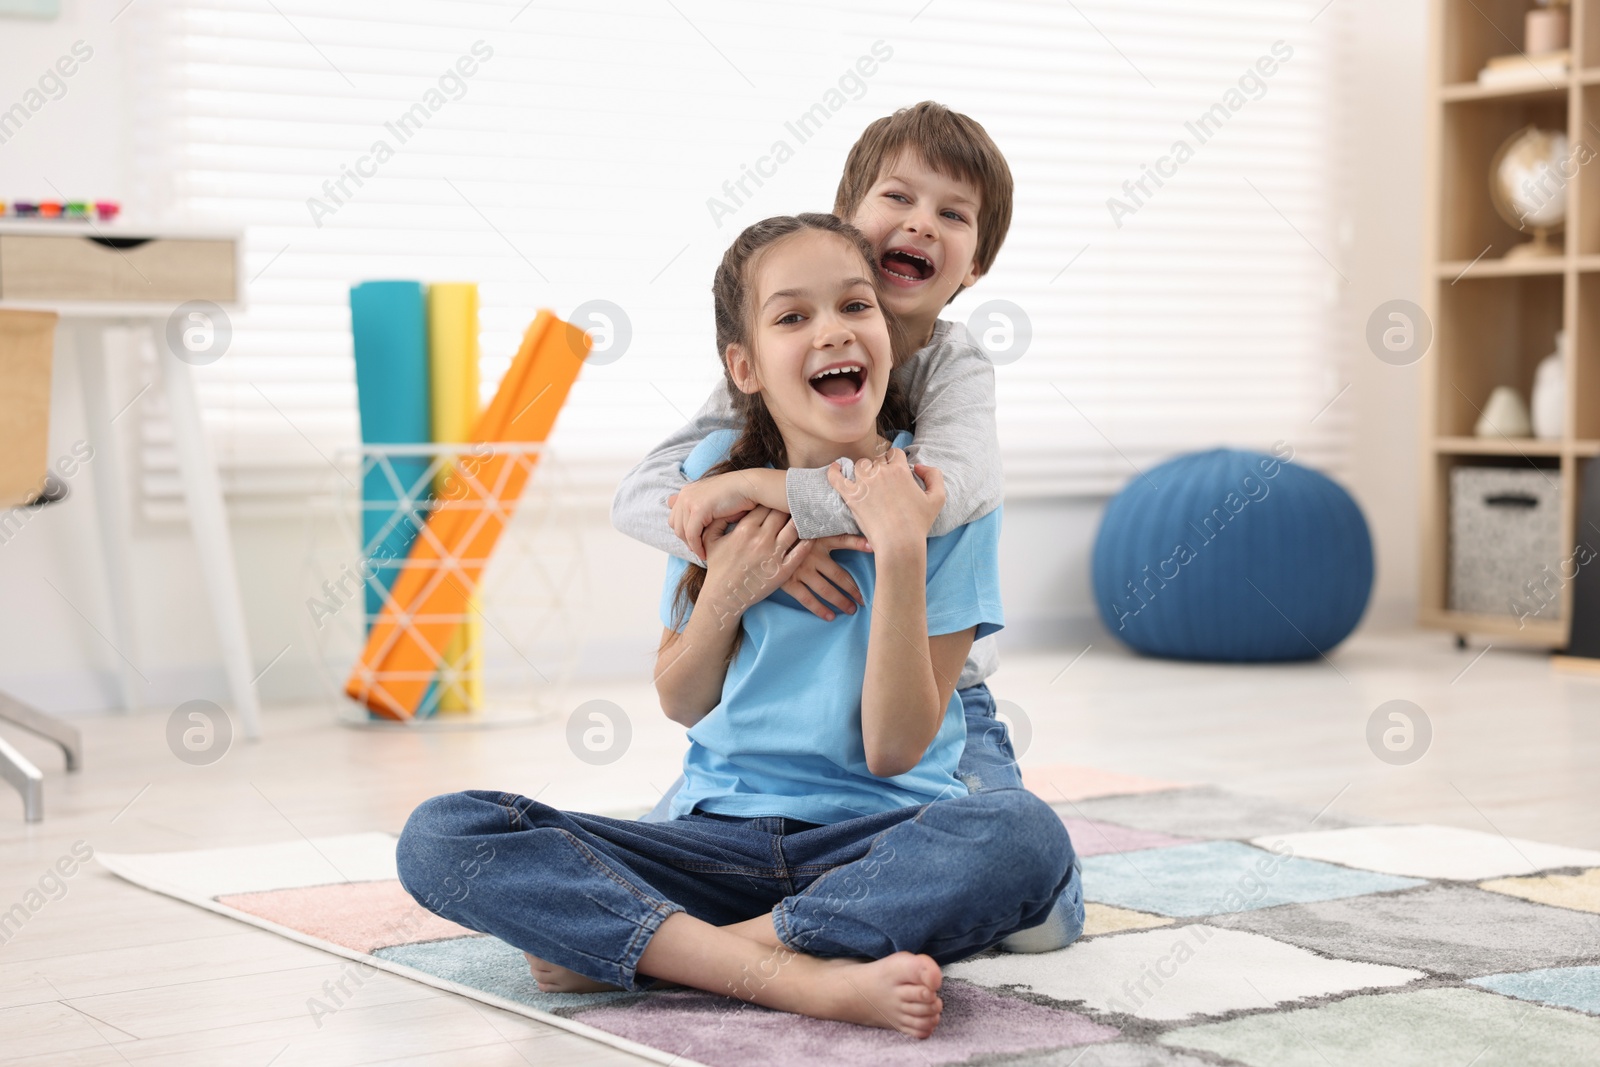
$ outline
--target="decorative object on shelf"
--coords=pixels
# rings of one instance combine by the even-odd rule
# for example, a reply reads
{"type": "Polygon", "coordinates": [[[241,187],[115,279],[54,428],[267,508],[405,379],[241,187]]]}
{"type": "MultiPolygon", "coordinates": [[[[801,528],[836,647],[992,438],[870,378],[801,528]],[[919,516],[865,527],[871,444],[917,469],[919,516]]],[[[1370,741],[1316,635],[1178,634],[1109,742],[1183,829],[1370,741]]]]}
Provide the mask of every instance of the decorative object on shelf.
{"type": "Polygon", "coordinates": [[[1560,591],[1565,579],[1561,574],[1560,475],[1557,470],[1462,465],[1451,470],[1449,578],[1449,609],[1482,615],[1509,615],[1524,623],[1533,620],[1556,621],[1560,619],[1560,591]]]}
{"type": "Polygon", "coordinates": [[[1550,239],[1561,231],[1566,219],[1568,170],[1575,171],[1566,134],[1562,131],[1543,129],[1530,125],[1509,136],[1496,152],[1490,165],[1489,182],[1492,203],[1507,224],[1520,231],[1532,231],[1534,240],[1513,246],[1504,256],[1507,260],[1556,257],[1563,255],[1563,247],[1550,239]]]}
{"type": "Polygon", "coordinates": [[[1538,0],[1538,5],[1525,15],[1525,32],[1524,51],[1530,56],[1539,57],[1568,49],[1570,41],[1570,20],[1567,0],[1538,0]]]}
{"type": "Polygon", "coordinates": [[[1481,412],[1480,417],[1475,427],[1476,436],[1488,438],[1513,438],[1530,437],[1532,429],[1528,408],[1517,389],[1507,386],[1501,386],[1494,389],[1481,412]]]}
{"type": "Polygon", "coordinates": [[[1558,440],[1563,436],[1567,393],[1565,371],[1568,347],[1567,335],[1564,330],[1556,332],[1556,351],[1545,357],[1539,364],[1535,373],[1531,409],[1531,420],[1535,437],[1544,440],[1558,440]]]}
{"type": "Polygon", "coordinates": [[[1108,630],[1133,649],[1146,655],[1202,661],[1265,662],[1314,659],[1344,641],[1363,616],[1372,586],[1374,565],[1370,532],[1359,506],[1343,488],[1321,473],[1281,457],[1218,448],[1176,458],[1133,478],[1108,504],[1092,552],[1092,581],[1097,608],[1108,630]]]}
{"type": "Polygon", "coordinates": [[[1480,86],[1502,86],[1530,83],[1535,86],[1567,78],[1571,68],[1570,39],[1570,21],[1567,0],[1538,0],[1538,5],[1525,14],[1524,46],[1519,51],[1489,58],[1477,77],[1480,86]]]}
{"type": "Polygon", "coordinates": [[[1483,87],[1501,87],[1527,84],[1535,87],[1558,83],[1569,76],[1571,65],[1570,50],[1563,49],[1537,56],[1517,53],[1491,58],[1478,75],[1478,84],[1483,87]]]}

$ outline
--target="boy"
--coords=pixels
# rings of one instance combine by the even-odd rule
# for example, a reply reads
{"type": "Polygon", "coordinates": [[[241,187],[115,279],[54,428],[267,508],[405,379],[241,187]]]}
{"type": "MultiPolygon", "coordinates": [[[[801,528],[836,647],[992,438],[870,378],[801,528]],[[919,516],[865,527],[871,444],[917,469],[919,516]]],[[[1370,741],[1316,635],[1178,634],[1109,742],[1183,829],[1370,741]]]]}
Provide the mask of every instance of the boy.
{"type": "MultiPolygon", "coordinates": [[[[994,368],[963,324],[938,318],[940,310],[991,268],[1010,226],[1013,182],[1005,157],[977,121],[928,100],[871,123],[848,153],[833,212],[859,229],[874,246],[884,302],[904,324],[917,351],[896,369],[915,417],[916,440],[907,459],[940,469],[947,499],[928,536],[940,536],[993,510],[1001,503],[1003,484],[995,421],[994,368]]],[[[704,561],[703,531],[714,521],[727,521],[758,504],[790,514],[800,538],[822,542],[782,591],[825,620],[865,605],[857,586],[829,554],[832,549],[867,547],[847,505],[829,481],[829,469],[743,470],[687,483],[680,466],[695,446],[714,430],[733,426],[733,409],[721,382],[691,422],[662,442],[624,478],[614,498],[611,521],[620,532],[694,564],[704,561]]],[[[1021,785],[1013,751],[984,680],[998,667],[994,638],[976,640],[957,684],[967,714],[968,742],[959,773],[971,792],[1021,785]]],[[[1012,935],[1001,946],[1019,952],[1062,948],[1082,931],[1081,889],[1076,872],[1047,923],[1012,935]]],[[[662,819],[674,789],[646,819],[662,819]]]]}

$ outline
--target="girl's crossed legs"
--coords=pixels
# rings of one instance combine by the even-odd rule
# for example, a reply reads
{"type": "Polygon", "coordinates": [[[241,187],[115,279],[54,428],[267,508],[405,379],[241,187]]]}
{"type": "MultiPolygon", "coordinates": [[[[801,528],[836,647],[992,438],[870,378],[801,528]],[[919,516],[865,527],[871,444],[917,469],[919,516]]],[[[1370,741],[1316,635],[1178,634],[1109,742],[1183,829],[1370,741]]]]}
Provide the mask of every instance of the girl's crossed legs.
{"type": "MultiPolygon", "coordinates": [[[[956,774],[973,793],[1024,786],[1007,726],[996,718],[997,705],[986,683],[957,690],[965,714],[967,738],[956,774]]],[[[1060,950],[1075,941],[1083,932],[1086,916],[1081,879],[1081,867],[1075,862],[1071,880],[1044,921],[1030,928],[1018,930],[1000,942],[1001,949],[1012,952],[1036,953],[1060,950]]],[[[666,821],[672,798],[683,783],[681,775],[650,813],[642,817],[644,821],[666,821]]]]}
{"type": "Polygon", "coordinates": [[[669,822],[649,823],[561,811],[514,794],[475,790],[432,798],[413,812],[397,847],[401,883],[422,905],[454,922],[494,936],[536,957],[593,980],[632,991],[671,981],[790,1011],[927,1035],[938,1021],[938,965],[966,958],[1044,919],[1070,879],[1074,857],[1065,826],[1043,801],[1020,789],[1001,789],[822,826],[769,817],[742,820],[696,813],[669,822]]]}

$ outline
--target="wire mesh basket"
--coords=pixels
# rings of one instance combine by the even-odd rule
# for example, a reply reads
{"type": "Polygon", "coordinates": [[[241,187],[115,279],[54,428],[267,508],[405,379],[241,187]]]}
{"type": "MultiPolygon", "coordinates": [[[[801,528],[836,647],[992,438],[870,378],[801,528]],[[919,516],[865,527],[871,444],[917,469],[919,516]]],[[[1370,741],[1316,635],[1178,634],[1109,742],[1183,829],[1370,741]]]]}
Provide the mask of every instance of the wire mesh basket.
{"type": "Polygon", "coordinates": [[[340,722],[365,727],[444,729],[523,725],[559,715],[549,699],[572,677],[583,644],[578,606],[587,590],[582,538],[575,523],[562,521],[562,502],[572,496],[567,469],[539,444],[440,444],[366,445],[336,455],[337,476],[330,475],[334,519],[308,537],[306,617],[320,674],[338,701],[340,722]],[[384,609],[426,655],[425,670],[378,669],[362,675],[368,685],[426,687],[412,719],[383,719],[345,694],[346,683],[360,663],[368,632],[384,609]],[[462,611],[411,615],[390,590],[408,564],[425,572],[425,587],[452,581],[467,598],[462,611]],[[458,512],[469,530],[500,525],[496,544],[481,555],[468,555],[469,544],[453,552],[433,528],[446,512],[458,512]],[[430,560],[409,560],[409,548],[420,540],[433,549],[430,560]],[[508,499],[507,486],[520,477],[527,478],[519,497],[508,499]]]}

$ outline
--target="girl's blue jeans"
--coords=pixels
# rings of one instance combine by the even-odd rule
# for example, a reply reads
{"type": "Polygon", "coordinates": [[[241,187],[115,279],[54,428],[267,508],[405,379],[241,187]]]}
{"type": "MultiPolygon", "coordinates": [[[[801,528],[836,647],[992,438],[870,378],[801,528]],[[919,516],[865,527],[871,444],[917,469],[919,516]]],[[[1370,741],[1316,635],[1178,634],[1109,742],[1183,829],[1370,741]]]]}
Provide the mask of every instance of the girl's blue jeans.
{"type": "Polygon", "coordinates": [[[433,797],[413,811],[396,846],[399,881],[420,904],[441,916],[592,979],[632,991],[656,982],[637,973],[638,961],[661,922],[680,910],[719,927],[770,913],[779,939],[792,950],[820,957],[881,958],[901,950],[927,954],[942,965],[962,960],[1046,919],[1072,877],[1076,859],[1064,823],[1046,803],[1023,789],[1001,788],[825,825],[777,817],[746,818],[695,812],[661,823],[562,811],[510,792],[470,791],[433,797]]]}
{"type": "MultiPolygon", "coordinates": [[[[956,772],[972,793],[1023,787],[1015,753],[1005,724],[996,718],[996,705],[987,684],[980,684],[957,691],[963,702],[968,738],[956,772]]],[[[1072,877],[1046,920],[1036,927],[1019,931],[999,942],[1002,949],[1014,952],[1046,952],[1063,948],[1081,935],[1086,920],[1081,880],[1081,866],[1074,857],[1072,877]]],[[[683,782],[681,775],[650,813],[642,817],[645,821],[665,821],[671,799],[683,782]]]]}

